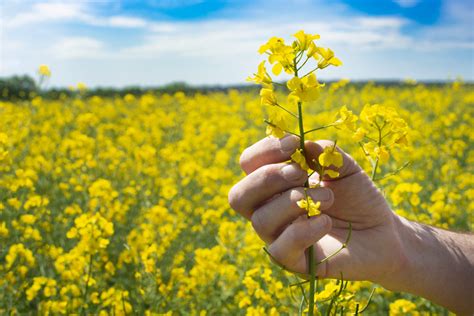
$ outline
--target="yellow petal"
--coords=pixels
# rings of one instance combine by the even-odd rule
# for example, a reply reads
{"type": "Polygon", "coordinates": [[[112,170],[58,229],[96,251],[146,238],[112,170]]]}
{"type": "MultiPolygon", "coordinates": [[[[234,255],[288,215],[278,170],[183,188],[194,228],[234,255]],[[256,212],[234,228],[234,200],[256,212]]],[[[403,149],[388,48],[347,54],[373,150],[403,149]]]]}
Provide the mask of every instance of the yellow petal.
{"type": "Polygon", "coordinates": [[[324,174],[328,176],[333,179],[339,177],[339,172],[332,170],[328,169],[324,171],[324,174]]]}
{"type": "Polygon", "coordinates": [[[273,66],[272,70],[273,74],[275,74],[277,76],[280,74],[283,68],[282,64],[281,63],[277,63],[273,66]]]}

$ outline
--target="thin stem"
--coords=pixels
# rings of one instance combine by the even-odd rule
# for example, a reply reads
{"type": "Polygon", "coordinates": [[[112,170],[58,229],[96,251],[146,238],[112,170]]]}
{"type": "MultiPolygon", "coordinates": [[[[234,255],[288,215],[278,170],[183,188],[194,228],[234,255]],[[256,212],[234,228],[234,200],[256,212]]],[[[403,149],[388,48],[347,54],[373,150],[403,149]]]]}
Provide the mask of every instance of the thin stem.
{"type": "MultiPolygon", "coordinates": [[[[314,264],[314,247],[315,246],[311,245],[308,250],[308,263],[310,278],[309,302],[308,306],[309,310],[308,315],[313,316],[314,312],[315,282],[316,267],[314,264]]],[[[300,147],[304,157],[305,157],[305,135],[303,119],[302,107],[302,103],[298,101],[298,118],[300,137],[300,147]]],[[[305,184],[305,188],[309,188],[309,180],[306,180],[305,184]]],[[[296,67],[295,63],[295,69],[297,73],[296,67]]]]}
{"type": "Polygon", "coordinates": [[[335,126],[335,124],[331,123],[333,124],[330,124],[316,128],[306,131],[305,132],[304,134],[308,134],[312,132],[324,129],[330,127],[335,126]]]}
{"type": "Polygon", "coordinates": [[[304,51],[300,51],[297,56],[295,56],[294,62],[295,64],[295,68],[296,66],[299,62],[300,62],[303,55],[304,51]]]}
{"type": "Polygon", "coordinates": [[[366,135],[364,135],[364,138],[366,138],[374,142],[377,142],[375,139],[370,137],[366,135]]]}
{"type": "Polygon", "coordinates": [[[304,295],[304,291],[302,291],[303,295],[303,296],[300,303],[299,308],[298,315],[303,315],[303,312],[305,300],[304,295]]]}
{"type": "MultiPolygon", "coordinates": [[[[378,130],[378,146],[380,150],[382,139],[382,131],[386,124],[386,122],[384,122],[384,124],[381,129],[380,127],[375,120],[375,122],[374,122],[378,130]]],[[[374,181],[376,176],[377,169],[379,162],[379,156],[380,156],[379,154],[376,158],[374,166],[372,172],[371,180],[374,181]]]]}
{"type": "Polygon", "coordinates": [[[303,63],[303,64],[298,67],[298,70],[301,70],[306,63],[307,63],[310,58],[311,57],[307,57],[307,58],[303,63]]]}
{"type": "Polygon", "coordinates": [[[305,140],[305,134],[303,120],[302,108],[302,104],[299,100],[298,105],[298,121],[299,125],[300,141],[300,148],[302,151],[304,156],[305,152],[305,148],[304,146],[305,140]]]}
{"type": "Polygon", "coordinates": [[[349,232],[345,242],[342,245],[339,249],[330,255],[326,257],[314,265],[316,266],[322,263],[327,261],[335,256],[344,249],[346,248],[351,238],[352,232],[352,225],[350,221],[349,224],[349,232]]]}
{"type": "Polygon", "coordinates": [[[379,157],[376,157],[375,163],[372,171],[371,180],[374,181],[375,181],[376,173],[379,162],[379,157]]]}
{"type": "Polygon", "coordinates": [[[378,181],[397,174],[402,170],[408,166],[410,165],[411,161],[409,161],[407,162],[396,170],[392,172],[388,173],[385,175],[383,177],[374,179],[374,181],[378,181]]]}
{"type": "Polygon", "coordinates": [[[271,83],[274,84],[281,86],[286,87],[286,84],[284,84],[277,82],[272,81],[271,83]]]}
{"type": "Polygon", "coordinates": [[[376,288],[374,287],[371,292],[371,294],[370,294],[367,302],[365,306],[361,309],[359,313],[361,314],[362,313],[366,310],[370,303],[376,288]]]}
{"type": "Polygon", "coordinates": [[[306,304],[308,303],[307,297],[306,297],[304,289],[302,285],[300,283],[299,287],[302,293],[303,299],[306,304]]]}
{"type": "MultiPolygon", "coordinates": [[[[276,125],[267,120],[264,120],[265,123],[273,127],[277,127],[276,125]]],[[[292,132],[290,131],[284,130],[285,133],[291,134],[295,136],[300,137],[300,135],[292,132]]]]}
{"type": "Polygon", "coordinates": [[[274,105],[280,108],[289,114],[298,119],[298,116],[284,107],[277,103],[274,105]]]}
{"type": "Polygon", "coordinates": [[[126,307],[124,299],[124,295],[122,291],[121,298],[122,302],[122,306],[125,316],[127,315],[126,307]]]}
{"type": "Polygon", "coordinates": [[[367,153],[363,146],[361,142],[358,142],[359,145],[364,153],[364,155],[368,157],[369,155],[369,153],[367,153]]]}
{"type": "Polygon", "coordinates": [[[392,132],[390,131],[388,132],[380,138],[382,139],[382,140],[386,137],[392,134],[392,132]]]}
{"type": "Polygon", "coordinates": [[[316,67],[316,68],[307,73],[303,76],[300,78],[303,78],[309,75],[314,72],[318,69],[320,68],[318,67],[316,67]]]}
{"type": "MultiPolygon", "coordinates": [[[[329,307],[327,311],[327,315],[330,316],[331,311],[335,301],[341,294],[344,288],[344,284],[343,275],[341,271],[341,280],[340,278],[341,283],[339,289],[337,293],[335,293],[331,299],[329,307]]],[[[336,312],[334,313],[337,313],[337,304],[336,307],[336,312]]]]}
{"type": "Polygon", "coordinates": [[[278,262],[272,255],[268,250],[266,247],[263,247],[264,252],[269,256],[272,261],[283,269],[287,271],[291,271],[288,269],[283,265],[279,263],[278,262]]]}

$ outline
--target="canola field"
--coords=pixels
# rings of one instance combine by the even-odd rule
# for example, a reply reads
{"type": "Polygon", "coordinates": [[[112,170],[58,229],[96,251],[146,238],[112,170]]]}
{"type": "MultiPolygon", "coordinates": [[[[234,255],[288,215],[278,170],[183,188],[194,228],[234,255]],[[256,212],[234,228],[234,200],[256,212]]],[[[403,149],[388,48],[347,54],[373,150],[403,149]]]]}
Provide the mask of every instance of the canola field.
{"type": "MultiPolygon", "coordinates": [[[[24,314],[177,315],[297,315],[301,295],[297,287],[291,285],[299,280],[270,262],[250,224],[229,208],[227,196],[229,190],[243,175],[238,164],[240,154],[246,147],[265,136],[264,109],[260,104],[258,93],[232,91],[189,95],[184,93],[103,98],[79,93],[74,97],[63,96],[54,101],[35,97],[32,101],[0,102],[0,314],[20,315],[24,314]]],[[[457,231],[473,231],[474,163],[474,93],[472,86],[458,82],[435,86],[411,83],[389,86],[373,83],[360,86],[343,81],[327,85],[318,101],[306,107],[305,119],[308,125],[320,126],[333,122],[338,109],[344,105],[357,115],[367,103],[395,108],[408,125],[408,149],[403,152],[391,152],[392,160],[382,168],[386,174],[394,173],[378,183],[395,212],[413,220],[457,231]]],[[[428,315],[449,314],[446,310],[427,301],[407,294],[390,292],[367,282],[351,282],[338,300],[349,312],[356,302],[366,305],[371,291],[376,290],[364,314],[377,315],[428,315]]],[[[335,127],[310,135],[315,139],[337,139],[339,145],[369,171],[370,166],[358,145],[335,127]]],[[[317,300],[324,302],[337,288],[335,281],[318,282],[317,300]]]]}

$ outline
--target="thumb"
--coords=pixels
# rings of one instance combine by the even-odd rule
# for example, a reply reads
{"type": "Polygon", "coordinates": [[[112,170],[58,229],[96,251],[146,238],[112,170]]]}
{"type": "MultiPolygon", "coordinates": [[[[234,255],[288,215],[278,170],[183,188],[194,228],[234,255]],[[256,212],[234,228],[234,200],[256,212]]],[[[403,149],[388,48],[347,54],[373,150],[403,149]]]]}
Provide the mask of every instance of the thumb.
{"type": "Polygon", "coordinates": [[[322,213],[321,215],[293,222],[280,235],[270,246],[268,250],[274,260],[289,270],[303,274],[308,272],[306,254],[306,249],[310,246],[314,244],[328,233],[331,229],[332,225],[330,217],[322,213]]]}

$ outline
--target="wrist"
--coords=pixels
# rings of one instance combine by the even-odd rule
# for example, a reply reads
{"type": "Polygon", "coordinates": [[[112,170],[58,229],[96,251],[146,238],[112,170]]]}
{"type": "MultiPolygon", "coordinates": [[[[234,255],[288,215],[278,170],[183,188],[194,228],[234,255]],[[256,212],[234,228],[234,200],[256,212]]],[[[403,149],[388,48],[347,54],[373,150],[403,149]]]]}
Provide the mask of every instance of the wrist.
{"type": "Polygon", "coordinates": [[[380,280],[376,280],[375,282],[392,291],[404,291],[406,287],[405,284],[410,282],[410,276],[413,272],[411,271],[416,271],[417,263],[413,261],[413,250],[411,245],[412,241],[411,240],[414,235],[416,230],[412,222],[392,212],[393,216],[391,224],[394,235],[393,237],[394,241],[390,250],[392,261],[390,267],[385,272],[380,280]]]}
{"type": "Polygon", "coordinates": [[[426,298],[459,314],[465,315],[473,313],[472,294],[474,289],[473,258],[466,258],[474,251],[472,242],[465,244],[461,235],[433,227],[410,221],[400,216],[394,214],[394,223],[399,240],[400,252],[393,258],[398,262],[393,266],[397,267],[380,284],[389,290],[406,292],[426,298]]]}

